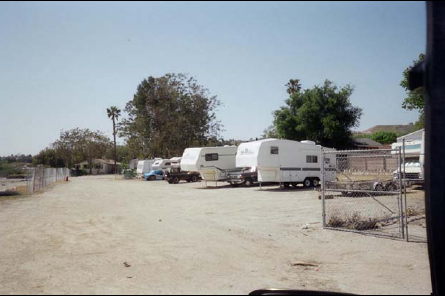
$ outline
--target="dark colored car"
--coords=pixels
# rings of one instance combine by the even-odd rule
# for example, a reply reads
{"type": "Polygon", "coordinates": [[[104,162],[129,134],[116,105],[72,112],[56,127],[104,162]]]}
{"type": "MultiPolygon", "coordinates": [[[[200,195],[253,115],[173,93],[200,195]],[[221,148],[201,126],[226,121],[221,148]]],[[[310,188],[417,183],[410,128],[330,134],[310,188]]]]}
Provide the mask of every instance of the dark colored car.
{"type": "Polygon", "coordinates": [[[250,187],[254,185],[254,184],[258,182],[258,174],[256,169],[254,168],[244,168],[241,172],[237,172],[229,175],[228,181],[231,186],[235,187],[241,185],[245,185],[243,186],[250,187]]]}
{"type": "Polygon", "coordinates": [[[167,182],[171,184],[175,184],[179,183],[180,180],[184,180],[188,182],[196,182],[200,180],[200,175],[198,172],[186,171],[181,171],[180,168],[172,168],[170,172],[166,172],[164,175],[164,179],[168,181],[167,182]]]}

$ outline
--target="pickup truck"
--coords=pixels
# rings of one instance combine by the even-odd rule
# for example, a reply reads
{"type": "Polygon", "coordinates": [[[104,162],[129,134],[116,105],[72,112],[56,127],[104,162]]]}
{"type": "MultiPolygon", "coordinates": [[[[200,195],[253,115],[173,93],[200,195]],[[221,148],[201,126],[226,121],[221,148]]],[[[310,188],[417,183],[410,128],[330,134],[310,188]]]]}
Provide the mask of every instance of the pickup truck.
{"type": "Polygon", "coordinates": [[[238,172],[230,173],[228,178],[227,181],[232,187],[236,187],[240,185],[245,185],[243,186],[250,187],[254,185],[254,183],[258,183],[258,174],[256,168],[245,168],[238,172]]]}
{"type": "Polygon", "coordinates": [[[181,171],[180,168],[172,168],[169,173],[168,171],[164,173],[164,179],[170,184],[175,184],[179,183],[180,180],[184,180],[188,182],[196,182],[200,180],[200,175],[198,172],[186,171],[181,171]]]}

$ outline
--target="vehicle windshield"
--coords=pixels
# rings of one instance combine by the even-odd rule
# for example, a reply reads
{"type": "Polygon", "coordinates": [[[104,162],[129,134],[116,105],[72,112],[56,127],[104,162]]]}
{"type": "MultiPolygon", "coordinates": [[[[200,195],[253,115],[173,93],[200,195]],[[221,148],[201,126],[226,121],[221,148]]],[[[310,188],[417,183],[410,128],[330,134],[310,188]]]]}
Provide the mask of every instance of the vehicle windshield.
{"type": "Polygon", "coordinates": [[[296,2],[276,1],[96,2],[8,1],[0,4],[0,295],[245,295],[262,288],[280,288],[369,295],[429,295],[432,289],[427,242],[427,221],[425,208],[425,187],[437,184],[425,163],[439,164],[440,158],[428,156],[428,150],[440,150],[426,142],[440,125],[431,125],[430,118],[437,113],[423,93],[434,94],[429,89],[410,90],[410,82],[429,79],[420,75],[431,60],[426,56],[427,16],[424,2],[296,2]],[[424,60],[424,67],[413,67],[424,60]]]}

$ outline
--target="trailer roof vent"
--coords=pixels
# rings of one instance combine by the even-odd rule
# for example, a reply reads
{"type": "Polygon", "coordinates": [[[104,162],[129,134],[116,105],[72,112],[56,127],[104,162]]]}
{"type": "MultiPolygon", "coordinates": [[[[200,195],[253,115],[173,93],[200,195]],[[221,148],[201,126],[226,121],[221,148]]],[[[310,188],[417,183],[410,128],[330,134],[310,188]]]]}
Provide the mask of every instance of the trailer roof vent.
{"type": "Polygon", "coordinates": [[[313,141],[308,140],[304,140],[302,141],[300,142],[302,143],[307,144],[311,144],[313,145],[317,144],[313,141]]]}

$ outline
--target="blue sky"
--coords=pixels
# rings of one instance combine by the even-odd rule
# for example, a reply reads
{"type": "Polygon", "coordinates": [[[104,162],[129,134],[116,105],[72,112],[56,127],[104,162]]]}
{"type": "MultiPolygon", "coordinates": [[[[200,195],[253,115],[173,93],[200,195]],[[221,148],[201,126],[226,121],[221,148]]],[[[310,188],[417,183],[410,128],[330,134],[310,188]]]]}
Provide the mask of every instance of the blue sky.
{"type": "Polygon", "coordinates": [[[356,89],[350,101],[364,110],[358,131],[379,124],[403,124],[416,121],[418,113],[403,110],[401,106],[405,93],[399,85],[403,70],[425,49],[426,29],[425,3],[421,2],[341,2],[329,3],[307,2],[180,2],[114,3],[1,2],[0,7],[0,155],[15,153],[35,154],[58,138],[60,131],[78,127],[102,131],[111,136],[112,126],[104,110],[112,104],[124,108],[135,92],[138,84],[147,76],[160,76],[166,73],[187,73],[193,76],[224,103],[217,113],[225,128],[224,138],[246,139],[259,136],[272,121],[272,111],[283,105],[287,95],[285,85],[290,78],[301,79],[303,88],[308,88],[329,79],[339,85],[352,84],[356,89]]]}

